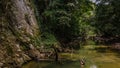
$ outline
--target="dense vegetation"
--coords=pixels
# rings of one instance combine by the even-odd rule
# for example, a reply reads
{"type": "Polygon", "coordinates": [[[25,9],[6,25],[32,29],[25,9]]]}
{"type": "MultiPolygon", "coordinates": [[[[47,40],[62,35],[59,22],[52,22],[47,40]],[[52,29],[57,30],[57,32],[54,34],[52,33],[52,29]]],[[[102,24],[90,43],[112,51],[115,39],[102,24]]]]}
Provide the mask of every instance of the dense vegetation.
{"type": "Polygon", "coordinates": [[[96,19],[95,17],[95,21],[94,25],[95,23],[94,27],[95,25],[97,35],[100,36],[104,37],[104,39],[107,38],[106,41],[108,41],[108,43],[115,42],[119,42],[120,36],[120,27],[119,29],[120,25],[120,8],[119,10],[120,2],[119,4],[120,1],[118,0],[97,0],[96,8],[95,12],[96,16],[95,14],[96,19]]]}
{"type": "Polygon", "coordinates": [[[41,34],[42,32],[41,36],[43,41],[47,41],[44,43],[52,42],[56,41],[60,43],[62,47],[71,47],[70,44],[75,46],[71,46],[76,48],[78,47],[79,47],[79,42],[80,40],[84,40],[86,38],[87,34],[87,32],[90,32],[90,30],[92,34],[93,30],[93,27],[89,26],[91,25],[90,22],[93,16],[93,12],[92,12],[95,8],[93,3],[92,2],[88,0],[83,0],[85,1],[81,0],[36,0],[35,3],[37,7],[37,14],[39,15],[37,15],[40,22],[41,34]],[[74,45],[78,42],[77,47],[74,45]]]}
{"type": "Polygon", "coordinates": [[[71,44],[75,46],[75,43],[78,43],[77,46],[79,43],[77,42],[83,41],[81,42],[85,41],[84,42],[88,39],[92,37],[94,37],[94,40],[104,41],[109,43],[109,42],[113,41],[114,42],[118,42],[120,34],[119,23],[120,22],[119,20],[120,12],[119,14],[120,8],[119,10],[120,3],[119,5],[119,0],[83,0],[63,0],[36,0],[35,3],[37,7],[37,14],[39,14],[38,17],[40,22],[41,32],[42,33],[41,36],[44,41],[47,41],[44,43],[47,43],[49,39],[49,42],[56,42],[56,41],[60,43],[62,47],[67,47],[71,46],[68,44],[71,44]],[[76,42],[73,42],[77,40],[80,40],[76,42]],[[100,38],[95,38],[95,37],[99,37],[100,38]]]}
{"type": "MultiPolygon", "coordinates": [[[[4,61],[2,59],[4,59],[4,55],[7,55],[7,58],[11,59],[13,57],[17,57],[19,60],[18,56],[22,55],[23,57],[27,55],[27,57],[41,58],[42,57],[38,55],[41,53],[37,50],[43,49],[55,50],[54,51],[58,60],[58,54],[57,52],[61,50],[61,52],[63,52],[68,49],[68,50],[79,49],[83,45],[81,44],[87,43],[88,40],[92,40],[98,43],[106,43],[106,42],[111,44],[113,43],[120,42],[120,14],[120,8],[119,10],[120,4],[120,0],[0,0],[0,47],[0,51],[2,58],[0,61],[4,61]],[[10,54],[8,53],[11,52],[10,54]],[[20,54],[17,53],[19,52],[20,54]],[[17,56],[15,55],[18,54],[17,56]]],[[[14,60],[13,58],[11,61],[14,60]]],[[[15,64],[19,64],[19,61],[18,63],[15,64]]],[[[17,60],[14,61],[17,62],[17,60]]]]}
{"type": "Polygon", "coordinates": [[[33,6],[35,10],[36,18],[37,18],[41,34],[40,34],[41,36],[37,38],[37,45],[42,44],[50,46],[53,44],[55,44],[59,45],[64,48],[77,48],[81,47],[78,45],[85,43],[89,39],[91,39],[98,42],[98,41],[107,42],[109,43],[110,42],[114,40],[116,40],[113,42],[118,42],[119,38],[120,31],[119,26],[119,5],[119,0],[114,1],[114,0],[76,0],[38,0],[31,0],[31,2],[34,2],[34,5],[31,6],[33,6]]]}

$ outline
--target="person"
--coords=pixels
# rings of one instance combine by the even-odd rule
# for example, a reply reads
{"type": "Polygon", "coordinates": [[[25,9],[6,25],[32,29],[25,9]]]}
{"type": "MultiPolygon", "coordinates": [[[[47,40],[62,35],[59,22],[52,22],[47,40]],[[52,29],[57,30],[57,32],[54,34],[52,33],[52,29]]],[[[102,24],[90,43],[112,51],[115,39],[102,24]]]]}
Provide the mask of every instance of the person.
{"type": "Polygon", "coordinates": [[[85,65],[85,63],[84,59],[81,59],[80,61],[80,65],[85,65]]]}
{"type": "Polygon", "coordinates": [[[86,60],[82,59],[81,58],[80,63],[81,68],[84,68],[85,62],[85,61],[86,60]]]}

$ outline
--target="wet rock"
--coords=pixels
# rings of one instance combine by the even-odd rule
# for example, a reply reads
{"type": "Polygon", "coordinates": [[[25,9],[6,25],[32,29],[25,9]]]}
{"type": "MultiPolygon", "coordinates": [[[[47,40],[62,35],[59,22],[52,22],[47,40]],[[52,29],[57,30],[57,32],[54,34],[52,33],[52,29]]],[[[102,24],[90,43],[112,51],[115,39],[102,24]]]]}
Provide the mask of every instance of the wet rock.
{"type": "Polygon", "coordinates": [[[89,67],[91,68],[97,68],[97,66],[96,65],[92,65],[92,66],[89,67]]]}
{"type": "Polygon", "coordinates": [[[18,44],[16,44],[16,47],[17,51],[23,51],[20,49],[20,45],[18,44]]]}
{"type": "Polygon", "coordinates": [[[30,49],[34,50],[35,48],[31,43],[30,45],[30,49]]]}
{"type": "Polygon", "coordinates": [[[41,56],[39,51],[37,50],[29,50],[29,56],[36,60],[39,60],[41,56]]]}
{"type": "Polygon", "coordinates": [[[0,67],[4,66],[2,65],[4,64],[0,62],[0,67]]]}
{"type": "Polygon", "coordinates": [[[32,59],[27,55],[25,54],[22,54],[24,61],[26,62],[30,60],[32,59]]]}

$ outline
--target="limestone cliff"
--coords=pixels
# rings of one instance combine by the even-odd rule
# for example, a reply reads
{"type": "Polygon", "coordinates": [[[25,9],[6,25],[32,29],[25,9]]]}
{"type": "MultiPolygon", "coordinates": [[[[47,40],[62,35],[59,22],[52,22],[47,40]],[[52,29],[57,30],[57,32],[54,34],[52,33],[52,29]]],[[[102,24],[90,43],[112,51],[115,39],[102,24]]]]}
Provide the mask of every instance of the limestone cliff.
{"type": "Polygon", "coordinates": [[[5,67],[14,68],[20,66],[25,62],[29,60],[34,57],[35,58],[39,58],[39,52],[36,48],[34,44],[33,39],[39,35],[39,27],[38,27],[34,12],[34,11],[31,0],[0,0],[2,8],[0,8],[1,12],[0,13],[2,13],[0,17],[0,67],[5,67]]]}

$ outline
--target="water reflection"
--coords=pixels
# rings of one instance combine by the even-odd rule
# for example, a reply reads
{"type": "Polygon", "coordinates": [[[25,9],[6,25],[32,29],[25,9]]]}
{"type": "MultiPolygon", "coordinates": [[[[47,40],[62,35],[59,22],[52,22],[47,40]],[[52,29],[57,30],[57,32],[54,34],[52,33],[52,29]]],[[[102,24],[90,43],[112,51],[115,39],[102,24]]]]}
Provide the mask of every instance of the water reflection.
{"type": "Polygon", "coordinates": [[[109,49],[107,48],[109,47],[103,46],[95,46],[87,45],[89,46],[85,46],[76,53],[73,53],[71,57],[71,54],[67,53],[64,53],[60,54],[62,58],[63,57],[69,59],[65,61],[61,61],[60,63],[52,62],[33,62],[35,61],[30,62],[22,67],[23,68],[120,68],[120,59],[118,55],[119,54],[109,49]],[[79,60],[82,58],[85,57],[85,65],[81,65],[79,60]],[[71,60],[73,61],[70,61],[71,60]]]}

